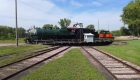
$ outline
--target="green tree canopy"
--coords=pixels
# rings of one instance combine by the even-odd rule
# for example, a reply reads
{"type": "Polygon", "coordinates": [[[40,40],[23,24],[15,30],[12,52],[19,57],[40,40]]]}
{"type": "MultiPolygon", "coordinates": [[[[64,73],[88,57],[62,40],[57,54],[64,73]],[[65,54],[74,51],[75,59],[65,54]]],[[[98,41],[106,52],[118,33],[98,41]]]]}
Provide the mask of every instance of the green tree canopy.
{"type": "Polygon", "coordinates": [[[122,26],[120,29],[120,34],[123,36],[129,35],[129,31],[126,27],[122,26]]]}
{"type": "Polygon", "coordinates": [[[56,25],[54,25],[52,29],[58,29],[60,28],[56,25]]]}
{"type": "Polygon", "coordinates": [[[19,26],[18,31],[19,38],[21,38],[25,37],[25,32],[26,30],[24,28],[20,27],[19,26]]]}
{"type": "MultiPolygon", "coordinates": [[[[14,40],[15,38],[16,33],[15,32],[15,28],[7,26],[0,25],[0,40],[14,40]]],[[[25,36],[25,29],[21,27],[19,27],[18,30],[18,35],[20,38],[24,38],[25,36]]]]}
{"type": "MultiPolygon", "coordinates": [[[[136,31],[132,33],[137,33],[138,36],[140,33],[140,0],[132,0],[128,5],[123,8],[123,14],[121,15],[122,21],[123,21],[125,25],[126,23],[129,27],[129,29],[131,29],[135,28],[135,30],[136,31]]],[[[133,31],[134,31],[134,30],[130,30],[133,31]]]]}
{"type": "Polygon", "coordinates": [[[95,25],[91,24],[86,27],[86,28],[90,29],[94,29],[94,26],[95,25]]]}
{"type": "Polygon", "coordinates": [[[120,36],[120,30],[115,30],[113,31],[110,32],[115,36],[120,36]]]}
{"type": "Polygon", "coordinates": [[[61,28],[65,28],[69,26],[71,22],[71,20],[64,18],[65,19],[60,19],[60,21],[58,23],[60,24],[61,28]]]}
{"type": "Polygon", "coordinates": [[[45,24],[44,23],[43,28],[47,28],[52,27],[54,26],[51,24],[45,24]]]}

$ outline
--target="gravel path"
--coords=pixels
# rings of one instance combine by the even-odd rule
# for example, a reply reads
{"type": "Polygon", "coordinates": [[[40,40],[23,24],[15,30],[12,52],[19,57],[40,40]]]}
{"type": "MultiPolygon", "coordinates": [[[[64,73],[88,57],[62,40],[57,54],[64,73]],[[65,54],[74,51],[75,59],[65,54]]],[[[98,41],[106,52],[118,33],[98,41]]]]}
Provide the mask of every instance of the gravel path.
{"type": "MultiPolygon", "coordinates": [[[[16,44],[14,43],[0,43],[0,46],[16,46],[16,44]]],[[[19,43],[19,45],[25,45],[25,43],[19,43]]]]}

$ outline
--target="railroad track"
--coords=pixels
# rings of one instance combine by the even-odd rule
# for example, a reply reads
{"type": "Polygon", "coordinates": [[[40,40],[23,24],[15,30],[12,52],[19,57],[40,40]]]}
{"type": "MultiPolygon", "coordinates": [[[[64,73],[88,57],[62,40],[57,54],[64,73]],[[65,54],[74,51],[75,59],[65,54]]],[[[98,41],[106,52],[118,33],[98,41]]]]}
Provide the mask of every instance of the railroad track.
{"type": "MultiPolygon", "coordinates": [[[[20,53],[8,54],[2,55],[0,56],[0,60],[4,60],[13,56],[20,54],[29,54],[36,53],[44,51],[46,51],[46,49],[50,49],[46,47],[46,48],[35,50],[27,51],[20,53]]],[[[53,48],[52,46],[51,48],[53,48]]],[[[56,46],[55,45],[55,47],[56,47],[56,46]]]]}
{"type": "MultiPolygon", "coordinates": [[[[10,65],[14,63],[21,62],[19,61],[25,60],[29,58],[30,58],[40,55],[45,53],[43,52],[48,52],[58,48],[60,48],[60,46],[56,46],[49,48],[35,51],[28,53],[33,55],[29,56],[28,56],[22,59],[20,59],[16,61],[10,63],[0,66],[0,68],[2,68],[6,66],[10,65]]],[[[15,54],[11,55],[6,55],[2,57],[0,57],[0,58],[4,58],[5,59],[0,59],[1,60],[5,60],[9,58],[14,55],[16,55],[18,54],[15,54]]],[[[26,54],[27,54],[27,53],[26,52],[26,54]]]]}
{"type": "Polygon", "coordinates": [[[140,70],[134,67],[133,67],[130,65],[110,55],[95,48],[91,47],[82,47],[88,54],[98,62],[113,76],[115,80],[140,80],[140,70]]]}
{"type": "Polygon", "coordinates": [[[24,71],[33,67],[37,65],[38,64],[42,63],[48,60],[62,52],[68,49],[69,48],[71,47],[56,47],[52,49],[49,49],[51,50],[41,52],[38,54],[24,59],[11,63],[0,67],[0,80],[8,80],[6,79],[10,80],[14,80],[15,79],[11,79],[20,73],[24,72],[24,71]]]}

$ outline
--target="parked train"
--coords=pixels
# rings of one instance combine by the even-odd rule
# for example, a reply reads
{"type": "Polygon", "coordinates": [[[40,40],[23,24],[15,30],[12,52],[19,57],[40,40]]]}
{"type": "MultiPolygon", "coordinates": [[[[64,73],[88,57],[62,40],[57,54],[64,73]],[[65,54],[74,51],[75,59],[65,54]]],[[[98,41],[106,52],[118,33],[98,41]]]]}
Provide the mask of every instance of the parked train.
{"type": "Polygon", "coordinates": [[[25,41],[27,43],[38,43],[42,42],[40,43],[53,44],[62,44],[67,43],[69,44],[74,43],[72,44],[79,43],[102,43],[100,42],[108,43],[112,43],[114,41],[114,37],[112,35],[109,31],[102,31],[98,34],[97,30],[96,32],[95,29],[91,29],[83,28],[83,24],[82,23],[78,23],[76,24],[74,24],[73,27],[69,27],[60,29],[54,29],[53,31],[52,27],[46,28],[36,28],[34,27],[29,29],[28,32],[28,36],[26,36],[25,41]],[[79,29],[77,26],[78,25],[81,27],[79,29]]]}

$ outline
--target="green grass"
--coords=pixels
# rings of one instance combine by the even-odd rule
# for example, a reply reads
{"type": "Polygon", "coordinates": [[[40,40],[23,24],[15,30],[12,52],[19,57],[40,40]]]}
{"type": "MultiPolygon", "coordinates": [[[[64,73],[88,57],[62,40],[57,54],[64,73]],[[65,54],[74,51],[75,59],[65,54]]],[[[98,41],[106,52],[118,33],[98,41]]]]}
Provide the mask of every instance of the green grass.
{"type": "MultiPolygon", "coordinates": [[[[16,43],[16,40],[0,40],[0,43],[16,43]]],[[[24,43],[24,38],[19,38],[18,42],[20,43],[24,43]]]]}
{"type": "Polygon", "coordinates": [[[100,74],[99,73],[99,72],[92,67],[92,66],[84,56],[79,49],[73,49],[66,53],[63,57],[62,57],[47,64],[43,66],[37,70],[33,72],[27,76],[21,79],[24,80],[105,80],[105,78],[100,74]]]}
{"type": "Polygon", "coordinates": [[[133,63],[139,66],[140,66],[140,40],[122,40],[123,42],[127,42],[130,44],[126,45],[123,45],[119,46],[121,45],[115,46],[97,46],[97,48],[107,52],[113,55],[125,60],[133,63]]]}
{"type": "Polygon", "coordinates": [[[13,46],[8,46],[0,47],[0,56],[2,56],[12,54],[18,53],[31,50],[42,48],[46,47],[42,45],[25,45],[23,46],[17,46],[19,47],[13,46]]]}

